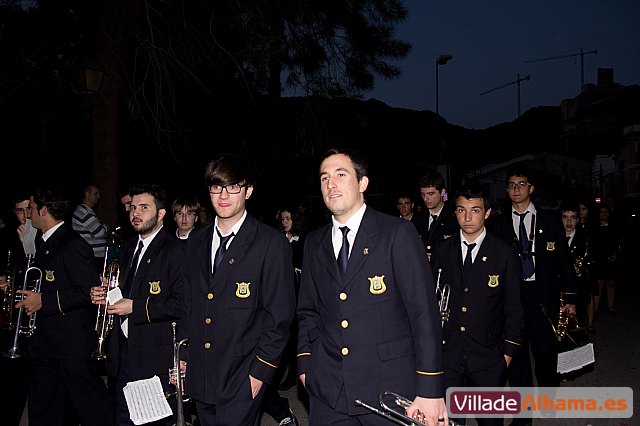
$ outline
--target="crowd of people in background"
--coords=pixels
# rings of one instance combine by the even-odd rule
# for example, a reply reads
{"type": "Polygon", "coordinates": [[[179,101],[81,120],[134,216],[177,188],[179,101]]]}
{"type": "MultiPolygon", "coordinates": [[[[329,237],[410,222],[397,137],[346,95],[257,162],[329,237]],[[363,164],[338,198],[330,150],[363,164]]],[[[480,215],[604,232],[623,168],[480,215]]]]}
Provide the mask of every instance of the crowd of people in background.
{"type": "MultiPolygon", "coordinates": [[[[18,425],[26,404],[31,424],[132,424],[123,388],[128,382],[158,375],[167,394],[176,390],[168,369],[175,364],[173,323],[178,323],[178,338],[189,338],[188,358],[179,360],[191,401],[184,408],[189,420],[202,425],[230,424],[254,425],[264,411],[282,426],[300,424],[282,391],[301,385],[309,395],[309,419],[317,424],[384,424],[385,419],[352,402],[359,398],[376,402],[380,383],[412,398],[406,414],[430,425],[449,421],[444,404],[444,389],[453,386],[559,386],[563,378],[556,373],[558,342],[551,327],[560,311],[572,317],[571,330],[581,342],[597,331],[598,314],[616,315],[616,295],[630,226],[610,202],[591,203],[588,199],[561,199],[554,211],[536,204],[536,175],[524,167],[511,167],[505,174],[505,204],[489,199],[486,189],[472,178],[451,192],[440,173],[430,169],[412,186],[397,191],[388,206],[369,206],[365,192],[370,181],[366,161],[351,149],[333,149],[320,158],[319,181],[324,208],[313,212],[304,193],[268,212],[250,204],[255,182],[248,161],[228,153],[210,161],[204,175],[210,199],[199,199],[188,190],[168,199],[165,189],[155,184],[136,184],[118,193],[117,221],[109,225],[100,219],[100,188],[94,184],[85,185],[75,205],[65,190],[48,184],[15,198],[0,222],[0,258],[7,270],[0,270],[0,289],[6,292],[11,279],[18,285],[31,257],[43,275],[40,291],[17,291],[23,300],[2,316],[2,352],[10,347],[15,334],[10,325],[18,308],[27,316],[38,314],[38,329],[24,342],[25,359],[1,359],[2,373],[22,385],[0,393],[1,410],[8,425],[18,425]],[[107,313],[115,317],[105,366],[93,362],[96,308],[107,301],[104,277],[107,264],[115,259],[119,263],[120,295],[109,303],[107,313]],[[447,313],[442,312],[435,289],[442,282],[449,286],[447,313]]],[[[169,426],[176,422],[176,398],[169,398],[175,415],[151,424],[169,426]]],[[[503,424],[502,419],[477,419],[479,424],[503,424]]],[[[515,419],[512,425],[531,424],[531,419],[515,419]]]]}

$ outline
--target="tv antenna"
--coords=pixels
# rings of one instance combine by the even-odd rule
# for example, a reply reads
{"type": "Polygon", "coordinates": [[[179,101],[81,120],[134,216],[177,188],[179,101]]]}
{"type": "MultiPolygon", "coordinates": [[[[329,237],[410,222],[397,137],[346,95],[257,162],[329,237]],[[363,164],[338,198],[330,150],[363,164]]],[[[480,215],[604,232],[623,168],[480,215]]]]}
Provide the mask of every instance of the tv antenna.
{"type": "Polygon", "coordinates": [[[502,88],[510,86],[516,83],[517,87],[517,117],[520,117],[521,113],[521,99],[520,88],[521,82],[526,81],[530,81],[530,75],[521,78],[518,73],[516,80],[509,82],[489,90],[480,93],[480,95],[484,95],[493,92],[502,88]]]}
{"type": "Polygon", "coordinates": [[[596,49],[589,51],[584,51],[581,46],[578,53],[559,55],[543,58],[524,61],[527,63],[538,62],[543,61],[552,60],[579,56],[580,58],[581,84],[581,91],[584,90],[584,56],[590,54],[598,54],[596,49]]]}

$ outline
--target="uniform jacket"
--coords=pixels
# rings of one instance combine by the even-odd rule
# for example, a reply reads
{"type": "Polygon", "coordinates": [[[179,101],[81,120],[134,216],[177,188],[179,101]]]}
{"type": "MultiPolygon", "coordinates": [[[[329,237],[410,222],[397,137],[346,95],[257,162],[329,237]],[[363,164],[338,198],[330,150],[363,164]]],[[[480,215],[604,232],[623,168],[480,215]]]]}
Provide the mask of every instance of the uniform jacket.
{"type": "Polygon", "coordinates": [[[450,292],[448,306],[450,316],[443,329],[443,364],[447,370],[459,371],[462,358],[466,357],[467,368],[472,372],[493,367],[499,362],[504,362],[504,354],[512,356],[521,348],[524,338],[525,321],[523,308],[520,302],[521,278],[520,261],[515,251],[488,231],[472,264],[470,276],[465,280],[463,274],[463,264],[460,232],[453,237],[441,243],[431,261],[436,281],[440,269],[440,285],[450,284],[450,292]]]}
{"type": "MultiPolygon", "coordinates": [[[[90,287],[100,284],[100,279],[95,271],[93,251],[87,242],[71,228],[70,223],[64,223],[39,247],[33,265],[42,271],[41,291],[42,308],[37,312],[35,333],[29,340],[29,357],[43,357],[60,359],[89,356],[97,346],[97,337],[95,331],[96,309],[90,300],[90,287]]],[[[34,278],[38,275],[31,272],[28,277],[34,278]]]]}
{"type": "Polygon", "coordinates": [[[287,343],[291,323],[295,309],[294,276],[290,244],[284,234],[262,223],[248,214],[239,231],[231,242],[221,263],[212,276],[212,239],[215,231],[213,223],[194,230],[187,241],[185,297],[185,319],[189,341],[186,389],[194,400],[210,404],[224,403],[234,399],[242,385],[248,387],[249,375],[269,384],[278,368],[283,351],[287,343]]]}
{"type": "MultiPolygon", "coordinates": [[[[298,356],[298,373],[306,375],[306,388],[312,395],[334,409],[343,385],[348,402],[358,399],[375,404],[381,391],[391,390],[412,399],[416,394],[425,397],[443,397],[443,382],[441,364],[441,331],[430,266],[424,255],[422,242],[413,225],[405,220],[378,212],[367,207],[352,247],[345,279],[341,279],[332,244],[331,223],[308,235],[305,245],[298,313],[299,325],[298,356]]],[[[363,414],[368,411],[348,403],[349,414],[363,414]]]]}
{"type": "MultiPolygon", "coordinates": [[[[587,265],[589,254],[588,234],[581,228],[576,228],[573,239],[568,247],[570,260],[574,265],[581,264],[579,268],[581,276],[587,269],[587,265]]],[[[587,279],[586,273],[581,278],[587,279]]]]}
{"type": "MultiPolygon", "coordinates": [[[[459,228],[454,215],[453,205],[448,202],[445,202],[437,220],[427,232],[427,237],[425,245],[428,256],[431,255],[442,241],[452,238],[458,232],[459,228]]],[[[426,219],[428,229],[429,213],[428,209],[426,219]]]]}
{"type": "Polygon", "coordinates": [[[423,240],[425,247],[426,247],[428,239],[428,219],[429,219],[428,215],[422,212],[413,212],[410,220],[414,225],[419,234],[423,240]]]}
{"type": "MultiPolygon", "coordinates": [[[[133,299],[133,312],[128,315],[128,340],[127,363],[129,367],[129,375],[132,380],[148,379],[157,374],[160,378],[164,388],[168,389],[168,369],[173,366],[173,336],[171,323],[179,319],[181,313],[183,284],[182,263],[184,259],[184,242],[173,237],[167,229],[163,228],[154,238],[142,257],[129,294],[128,289],[122,288],[123,297],[133,299]]],[[[109,346],[108,374],[117,376],[119,364],[121,340],[125,338],[120,329],[120,318],[116,316],[109,346]]],[[[128,274],[132,272],[130,264],[138,243],[138,236],[123,243],[119,260],[120,271],[119,282],[121,287],[125,285],[128,274]]]]}
{"type": "MultiPolygon", "coordinates": [[[[567,293],[563,303],[575,303],[576,285],[569,259],[564,229],[558,216],[550,212],[537,208],[535,219],[535,251],[534,255],[536,287],[540,290],[536,292],[538,300],[528,300],[524,303],[544,304],[552,319],[556,318],[559,310],[560,291],[567,293]]],[[[510,206],[505,212],[496,218],[491,228],[499,238],[511,245],[519,253],[521,249],[513,226],[512,211],[510,206]]]]}

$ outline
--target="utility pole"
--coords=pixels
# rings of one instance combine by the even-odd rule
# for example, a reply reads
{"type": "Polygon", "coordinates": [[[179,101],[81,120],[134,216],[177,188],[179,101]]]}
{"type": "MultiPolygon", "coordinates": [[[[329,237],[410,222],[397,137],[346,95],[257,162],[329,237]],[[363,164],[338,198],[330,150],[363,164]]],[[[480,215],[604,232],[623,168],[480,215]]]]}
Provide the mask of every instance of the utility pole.
{"type": "Polygon", "coordinates": [[[521,115],[521,95],[520,86],[521,82],[526,81],[530,81],[530,75],[521,78],[518,73],[516,80],[510,82],[499,86],[481,93],[479,95],[484,95],[500,89],[517,83],[517,117],[519,118],[521,115]]]}
{"type": "Polygon", "coordinates": [[[454,57],[450,54],[440,55],[436,60],[435,65],[435,92],[436,96],[435,103],[436,114],[440,115],[439,114],[439,66],[448,64],[447,63],[454,57]]]}
{"type": "Polygon", "coordinates": [[[536,59],[525,61],[525,63],[528,63],[544,61],[579,56],[580,58],[580,63],[581,81],[580,90],[583,91],[585,83],[584,82],[584,56],[590,54],[597,54],[597,50],[593,50],[585,52],[581,46],[578,53],[552,56],[544,58],[536,59]]]}

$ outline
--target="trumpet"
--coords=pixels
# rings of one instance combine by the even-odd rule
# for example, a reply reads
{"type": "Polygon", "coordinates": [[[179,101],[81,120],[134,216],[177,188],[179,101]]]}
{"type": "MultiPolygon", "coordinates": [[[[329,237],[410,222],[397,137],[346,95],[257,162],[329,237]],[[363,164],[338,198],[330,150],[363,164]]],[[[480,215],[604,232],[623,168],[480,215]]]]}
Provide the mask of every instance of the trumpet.
{"type": "MultiPolygon", "coordinates": [[[[105,345],[106,339],[114,324],[114,314],[107,314],[107,302],[105,299],[105,303],[98,305],[95,330],[98,335],[98,345],[95,351],[92,353],[91,358],[97,360],[104,360],[108,357],[105,352],[105,345]]],[[[119,286],[119,262],[115,259],[113,260],[106,266],[106,254],[105,256],[105,269],[103,275],[106,279],[106,286],[104,286],[106,291],[107,292],[119,286]]]]}
{"type": "MultiPolygon", "coordinates": [[[[22,319],[24,315],[24,307],[21,307],[18,312],[14,334],[13,345],[8,351],[4,353],[4,356],[12,359],[21,357],[23,354],[19,347],[19,335],[22,334],[28,337],[32,336],[34,334],[36,327],[36,312],[29,317],[26,325],[22,325],[22,319]]],[[[40,292],[42,278],[43,276],[42,270],[34,266],[31,266],[33,262],[33,254],[27,254],[27,268],[24,273],[24,277],[22,290],[28,290],[38,293],[40,292]],[[30,274],[36,274],[33,287],[29,290],[27,286],[30,274]]],[[[22,294],[17,303],[21,302],[26,297],[22,294]]]]}
{"type": "Polygon", "coordinates": [[[450,292],[450,285],[448,284],[440,285],[440,281],[442,270],[440,267],[438,271],[436,286],[436,296],[438,300],[439,309],[441,318],[441,326],[444,327],[445,322],[447,322],[449,318],[450,311],[448,307],[449,298],[450,292]]]}
{"type": "Polygon", "coordinates": [[[2,308],[5,319],[3,327],[8,330],[14,330],[13,318],[15,303],[15,296],[16,292],[15,283],[15,277],[16,269],[11,262],[11,250],[8,250],[8,257],[4,275],[6,276],[6,287],[4,288],[3,295],[2,308]]]}
{"type": "MultiPolygon", "coordinates": [[[[424,426],[424,423],[406,415],[406,409],[411,405],[412,401],[396,393],[389,391],[384,391],[379,394],[379,403],[381,408],[374,407],[366,403],[359,399],[355,399],[355,404],[363,407],[399,425],[406,426],[424,426]],[[387,402],[390,398],[391,402],[387,402]]],[[[449,426],[458,426],[458,424],[451,420],[447,421],[449,426]]]]}
{"type": "MultiPolygon", "coordinates": [[[[184,378],[181,373],[180,368],[180,362],[179,353],[181,346],[188,346],[188,339],[183,339],[178,342],[176,340],[176,322],[172,322],[174,354],[174,362],[173,366],[169,371],[169,380],[172,384],[175,379],[176,393],[176,422],[173,426],[194,426],[190,423],[185,421],[183,402],[189,401],[189,399],[184,397],[184,378]]],[[[169,397],[173,394],[168,394],[167,397],[169,397]]]]}

